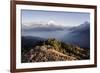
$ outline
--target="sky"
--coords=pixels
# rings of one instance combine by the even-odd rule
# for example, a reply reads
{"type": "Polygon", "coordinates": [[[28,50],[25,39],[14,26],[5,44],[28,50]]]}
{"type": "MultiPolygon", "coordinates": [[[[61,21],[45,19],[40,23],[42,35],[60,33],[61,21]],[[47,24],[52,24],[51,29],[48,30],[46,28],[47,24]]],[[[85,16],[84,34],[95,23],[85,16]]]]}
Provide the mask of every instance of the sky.
{"type": "Polygon", "coordinates": [[[21,14],[22,24],[27,23],[38,22],[36,23],[40,22],[51,23],[58,25],[69,26],[77,26],[85,22],[86,21],[90,22],[90,13],[84,13],[80,12],[82,13],[78,12],[71,12],[57,11],[50,11],[36,10],[21,10],[21,14]]]}

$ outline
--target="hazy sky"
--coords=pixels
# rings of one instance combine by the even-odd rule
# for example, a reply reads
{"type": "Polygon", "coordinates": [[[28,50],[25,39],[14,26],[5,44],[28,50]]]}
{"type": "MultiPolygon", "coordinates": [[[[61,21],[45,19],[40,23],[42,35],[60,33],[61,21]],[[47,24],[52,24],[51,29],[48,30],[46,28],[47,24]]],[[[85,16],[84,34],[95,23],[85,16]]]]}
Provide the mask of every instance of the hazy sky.
{"type": "Polygon", "coordinates": [[[21,11],[22,21],[22,25],[24,23],[39,22],[44,22],[49,23],[47,22],[51,23],[55,23],[57,25],[72,26],[77,26],[85,22],[86,21],[90,22],[90,14],[88,13],[84,13],[80,12],[82,13],[76,12],[71,12],[57,11],[50,11],[36,10],[23,10],[21,11]]]}

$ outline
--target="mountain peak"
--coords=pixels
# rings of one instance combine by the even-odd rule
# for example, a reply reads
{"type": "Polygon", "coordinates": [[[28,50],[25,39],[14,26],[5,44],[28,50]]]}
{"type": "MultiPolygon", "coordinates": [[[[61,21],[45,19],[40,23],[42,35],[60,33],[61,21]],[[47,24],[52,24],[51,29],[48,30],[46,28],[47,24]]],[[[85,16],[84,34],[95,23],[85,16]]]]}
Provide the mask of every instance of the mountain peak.
{"type": "Polygon", "coordinates": [[[40,21],[38,22],[30,22],[24,23],[23,22],[22,27],[30,27],[28,28],[37,27],[52,27],[50,26],[57,27],[65,27],[61,25],[52,20],[51,20],[47,22],[40,21]]]}
{"type": "Polygon", "coordinates": [[[55,25],[57,23],[55,21],[51,20],[46,23],[49,25],[55,25]]]}
{"type": "Polygon", "coordinates": [[[90,23],[87,21],[84,22],[84,23],[79,26],[83,27],[87,27],[90,26],[90,23]]]}

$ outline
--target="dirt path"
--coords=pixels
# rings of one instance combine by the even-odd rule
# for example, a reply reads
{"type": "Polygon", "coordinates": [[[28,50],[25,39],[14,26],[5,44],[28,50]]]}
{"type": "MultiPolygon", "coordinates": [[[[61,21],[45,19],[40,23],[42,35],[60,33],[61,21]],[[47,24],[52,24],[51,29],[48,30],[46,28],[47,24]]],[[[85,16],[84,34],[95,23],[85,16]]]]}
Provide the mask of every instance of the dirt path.
{"type": "Polygon", "coordinates": [[[55,53],[59,55],[68,57],[68,56],[64,54],[52,49],[48,49],[47,51],[50,51],[55,53]]]}
{"type": "Polygon", "coordinates": [[[47,51],[48,53],[51,52],[59,56],[59,57],[63,57],[66,58],[70,60],[73,59],[71,60],[76,60],[76,58],[71,56],[66,55],[57,51],[52,49],[48,49],[47,51]]]}

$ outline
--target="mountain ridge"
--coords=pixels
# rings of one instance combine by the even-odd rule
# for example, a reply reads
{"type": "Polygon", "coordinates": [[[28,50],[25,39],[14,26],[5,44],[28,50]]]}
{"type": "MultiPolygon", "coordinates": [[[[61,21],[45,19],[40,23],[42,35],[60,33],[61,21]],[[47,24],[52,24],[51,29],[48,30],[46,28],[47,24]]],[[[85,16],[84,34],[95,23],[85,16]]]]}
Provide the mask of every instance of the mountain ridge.
{"type": "Polygon", "coordinates": [[[33,47],[29,49],[27,48],[25,49],[24,47],[22,50],[22,62],[37,62],[52,61],[65,61],[78,60],[89,59],[89,50],[81,48],[75,45],[72,45],[66,44],[63,42],[61,42],[57,40],[52,38],[53,39],[49,39],[44,41],[37,42],[39,43],[37,44],[33,47]]]}

